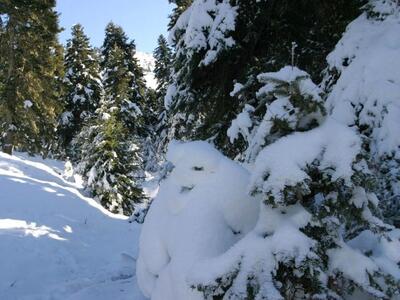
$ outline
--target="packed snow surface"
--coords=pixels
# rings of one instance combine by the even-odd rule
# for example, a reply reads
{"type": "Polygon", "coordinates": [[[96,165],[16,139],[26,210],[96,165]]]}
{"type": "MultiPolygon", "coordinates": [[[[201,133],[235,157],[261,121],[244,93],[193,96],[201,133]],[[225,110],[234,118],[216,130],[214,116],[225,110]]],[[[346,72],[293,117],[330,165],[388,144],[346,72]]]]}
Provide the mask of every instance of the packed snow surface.
{"type": "Polygon", "coordinates": [[[81,195],[79,177],[74,178],[71,172],[70,164],[66,164],[65,173],[63,162],[28,157],[22,154],[11,156],[0,153],[0,299],[15,300],[43,300],[50,299],[75,300],[144,299],[136,285],[135,271],[136,249],[138,243],[139,225],[128,222],[125,217],[112,215],[93,200],[81,195]]]}

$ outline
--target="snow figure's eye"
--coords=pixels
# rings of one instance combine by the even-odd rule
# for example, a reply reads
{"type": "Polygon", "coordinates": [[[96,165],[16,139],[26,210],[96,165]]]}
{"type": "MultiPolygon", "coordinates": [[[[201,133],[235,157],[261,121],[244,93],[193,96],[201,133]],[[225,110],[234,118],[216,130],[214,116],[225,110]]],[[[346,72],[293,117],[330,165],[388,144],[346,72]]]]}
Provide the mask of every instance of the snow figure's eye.
{"type": "Polygon", "coordinates": [[[194,171],[202,171],[205,169],[203,167],[195,166],[192,168],[194,171]]]}

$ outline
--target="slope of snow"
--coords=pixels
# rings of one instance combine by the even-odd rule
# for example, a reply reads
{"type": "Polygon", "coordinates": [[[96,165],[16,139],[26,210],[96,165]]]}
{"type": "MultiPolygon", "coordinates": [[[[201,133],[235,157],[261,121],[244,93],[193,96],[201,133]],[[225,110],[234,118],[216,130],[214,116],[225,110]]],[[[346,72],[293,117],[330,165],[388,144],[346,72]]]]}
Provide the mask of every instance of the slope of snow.
{"type": "Polygon", "coordinates": [[[143,299],[136,285],[135,274],[136,247],[140,227],[136,224],[130,224],[125,217],[111,215],[92,199],[81,195],[79,183],[67,181],[62,175],[64,167],[61,162],[28,157],[22,154],[11,156],[0,153],[0,299],[15,300],[31,300],[62,299],[73,300],[143,299]]]}
{"type": "Polygon", "coordinates": [[[155,77],[154,76],[155,60],[153,56],[151,54],[144,52],[137,51],[136,53],[136,57],[139,61],[140,64],[144,71],[144,75],[146,83],[149,88],[156,89],[157,85],[157,82],[155,77]]]}

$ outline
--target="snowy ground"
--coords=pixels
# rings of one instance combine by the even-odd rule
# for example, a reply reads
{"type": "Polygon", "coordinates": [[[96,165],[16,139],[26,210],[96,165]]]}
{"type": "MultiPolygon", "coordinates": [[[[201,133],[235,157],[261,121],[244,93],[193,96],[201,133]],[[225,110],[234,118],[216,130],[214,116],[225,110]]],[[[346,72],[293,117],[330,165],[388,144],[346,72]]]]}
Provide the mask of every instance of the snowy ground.
{"type": "Polygon", "coordinates": [[[65,180],[62,175],[64,167],[61,162],[28,157],[22,153],[11,157],[0,153],[0,299],[15,300],[35,300],[60,299],[75,300],[144,299],[137,287],[135,273],[135,262],[137,255],[137,241],[140,229],[138,225],[128,223],[125,218],[112,215],[103,209],[93,200],[82,195],[79,184],[65,180]]]}

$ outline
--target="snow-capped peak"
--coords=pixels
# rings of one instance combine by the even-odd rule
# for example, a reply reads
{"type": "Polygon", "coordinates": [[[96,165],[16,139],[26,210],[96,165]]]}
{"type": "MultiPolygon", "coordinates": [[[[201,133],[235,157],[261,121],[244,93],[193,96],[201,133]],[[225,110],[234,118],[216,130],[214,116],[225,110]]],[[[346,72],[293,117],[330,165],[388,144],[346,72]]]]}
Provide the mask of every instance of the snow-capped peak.
{"type": "Polygon", "coordinates": [[[149,88],[156,89],[157,85],[157,82],[154,76],[155,60],[152,54],[144,52],[138,51],[136,53],[136,58],[137,58],[139,62],[141,67],[143,68],[146,82],[146,84],[149,88]]]}

